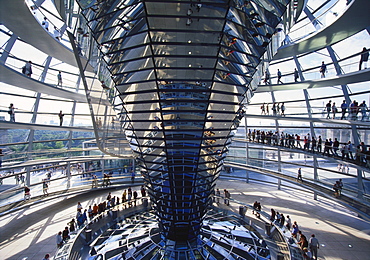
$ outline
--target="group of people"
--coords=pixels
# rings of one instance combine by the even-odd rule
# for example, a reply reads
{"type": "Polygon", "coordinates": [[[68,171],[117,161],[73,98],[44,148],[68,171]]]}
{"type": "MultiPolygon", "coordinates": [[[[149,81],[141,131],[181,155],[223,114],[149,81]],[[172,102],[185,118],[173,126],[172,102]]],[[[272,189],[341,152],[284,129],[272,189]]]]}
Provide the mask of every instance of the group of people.
{"type": "MultiPolygon", "coordinates": [[[[15,109],[16,109],[13,103],[10,103],[10,104],[8,108],[8,113],[10,117],[9,121],[11,122],[15,122],[15,109]]],[[[59,122],[59,126],[62,126],[63,124],[63,120],[65,115],[62,111],[61,109],[60,112],[58,114],[59,122]]]]}
{"type": "MultiPolygon", "coordinates": [[[[54,38],[60,41],[61,40],[61,36],[62,36],[60,31],[55,25],[54,28],[53,34],[54,38]]],[[[45,30],[49,32],[49,22],[47,18],[45,16],[44,19],[41,23],[41,24],[44,28],[45,30]]]]}
{"type": "MultiPolygon", "coordinates": [[[[367,68],[367,64],[369,57],[369,48],[368,50],[365,46],[361,51],[360,56],[359,69],[361,71],[363,63],[365,69],[367,68]]],[[[321,78],[325,78],[327,71],[327,66],[323,60],[320,66],[319,70],[321,78]]],[[[266,84],[271,84],[270,75],[269,71],[266,69],[264,74],[264,78],[263,82],[266,84]]],[[[298,82],[298,80],[300,77],[298,70],[295,67],[293,74],[294,78],[294,82],[298,82]]],[[[283,84],[282,80],[281,82],[282,74],[281,72],[278,68],[277,73],[277,84],[283,84]]]]}
{"type": "MultiPolygon", "coordinates": [[[[270,78],[271,76],[268,70],[266,69],[264,74],[264,78],[263,83],[266,85],[271,84],[271,80],[270,78]]],[[[282,79],[282,73],[279,68],[277,71],[277,84],[284,84],[281,79],[282,79]]],[[[298,71],[295,67],[293,74],[294,78],[294,82],[298,82],[298,81],[300,78],[300,76],[298,71]]]]}
{"type": "MultiPolygon", "coordinates": [[[[274,116],[281,115],[281,116],[285,116],[285,112],[286,108],[284,102],[273,102],[271,109],[273,117],[274,116]]],[[[269,115],[269,104],[267,103],[263,103],[260,108],[261,108],[261,115],[269,115]]]]}
{"type": "Polygon", "coordinates": [[[298,242],[298,245],[303,252],[305,259],[317,259],[317,255],[319,247],[319,242],[313,233],[309,239],[303,234],[298,225],[297,221],[292,222],[292,221],[289,215],[285,217],[283,213],[280,213],[272,208],[271,209],[270,221],[275,224],[282,228],[286,228],[290,232],[293,239],[289,239],[293,241],[295,238],[298,242]]]}
{"type": "MultiPolygon", "coordinates": [[[[286,229],[291,234],[291,238],[288,240],[292,243],[294,243],[294,239],[296,239],[298,245],[301,249],[305,258],[310,260],[313,259],[317,259],[317,255],[319,247],[319,242],[313,233],[309,239],[305,236],[300,229],[297,221],[292,222],[292,221],[289,215],[286,216],[282,213],[280,213],[271,208],[270,221],[281,228],[286,229]]],[[[257,218],[260,218],[261,205],[259,201],[255,201],[253,205],[253,214],[255,214],[257,218]]]]}
{"type": "Polygon", "coordinates": [[[280,133],[271,131],[253,130],[249,129],[247,137],[250,142],[255,142],[275,146],[280,146],[295,149],[299,148],[311,153],[322,153],[322,155],[337,157],[343,160],[353,161],[353,162],[370,168],[370,151],[365,143],[363,142],[356,146],[351,141],[341,142],[336,138],[328,138],[324,141],[320,135],[317,139],[309,133],[305,135],[303,139],[297,134],[290,134],[282,132],[280,133]],[[337,153],[340,151],[341,154],[337,153]]]}
{"type": "MultiPolygon", "coordinates": [[[[87,222],[91,222],[94,218],[94,217],[99,216],[99,218],[97,218],[93,221],[98,221],[103,217],[102,213],[119,205],[121,201],[124,208],[132,207],[137,205],[138,191],[134,190],[129,186],[128,189],[123,191],[122,197],[114,196],[109,192],[105,200],[99,203],[94,203],[94,205],[84,209],[80,201],[77,204],[77,212],[75,218],[68,222],[63,231],[59,231],[56,236],[56,243],[58,248],[62,247],[64,243],[70,239],[70,235],[77,231],[79,229],[83,227],[87,222]]],[[[141,198],[146,197],[146,190],[144,184],[140,188],[141,198]]]]}
{"type": "Polygon", "coordinates": [[[261,203],[257,201],[255,201],[253,205],[253,209],[252,214],[255,214],[257,218],[260,218],[260,213],[259,213],[261,210],[261,203]]]}
{"type": "MultiPolygon", "coordinates": [[[[231,194],[230,193],[227,189],[225,189],[223,190],[224,194],[224,204],[228,206],[230,205],[231,194]]],[[[214,203],[215,201],[218,205],[220,203],[221,193],[221,191],[217,188],[214,195],[215,195],[214,198],[214,203]]]]}
{"type": "MultiPolygon", "coordinates": [[[[346,104],[348,103],[344,99],[340,107],[341,109],[341,120],[347,119],[350,120],[357,120],[359,119],[358,114],[361,113],[361,121],[364,121],[368,119],[368,107],[366,103],[366,101],[364,101],[360,104],[355,100],[353,100],[350,104],[346,104]],[[346,117],[347,112],[348,113],[348,117],[346,117]]],[[[327,116],[325,117],[328,119],[336,119],[336,114],[339,112],[335,102],[330,101],[325,105],[325,112],[327,116]]]]}
{"type": "MultiPolygon", "coordinates": [[[[352,120],[359,120],[363,121],[368,120],[368,112],[369,110],[365,100],[360,104],[355,100],[348,104],[345,99],[340,106],[340,112],[335,102],[330,101],[326,104],[324,109],[323,114],[326,114],[326,119],[336,119],[337,115],[341,114],[340,120],[346,120],[344,119],[352,120]],[[359,113],[362,115],[359,117],[359,113]]],[[[271,109],[273,116],[285,116],[285,112],[286,108],[284,102],[273,102],[271,109]]],[[[263,103],[260,107],[261,111],[261,115],[270,115],[270,109],[268,103],[263,103]]],[[[339,120],[339,115],[338,118],[339,120]]]]}

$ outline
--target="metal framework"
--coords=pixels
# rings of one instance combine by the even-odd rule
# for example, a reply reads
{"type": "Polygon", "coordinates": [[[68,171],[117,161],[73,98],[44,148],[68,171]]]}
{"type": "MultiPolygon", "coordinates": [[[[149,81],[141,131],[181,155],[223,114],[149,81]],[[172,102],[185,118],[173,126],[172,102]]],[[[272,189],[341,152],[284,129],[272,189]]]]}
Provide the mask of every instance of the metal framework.
{"type": "Polygon", "coordinates": [[[288,0],[255,1],[117,1],[78,1],[82,14],[86,20],[86,28],[96,43],[90,46],[101,50],[101,58],[97,66],[106,81],[111,81],[117,92],[116,107],[124,107],[125,115],[121,123],[127,126],[126,132],[135,153],[150,192],[163,237],[175,241],[196,241],[207,209],[211,202],[210,197],[234,132],[243,116],[243,108],[252,95],[250,84],[276,28],[287,9],[288,0]]]}

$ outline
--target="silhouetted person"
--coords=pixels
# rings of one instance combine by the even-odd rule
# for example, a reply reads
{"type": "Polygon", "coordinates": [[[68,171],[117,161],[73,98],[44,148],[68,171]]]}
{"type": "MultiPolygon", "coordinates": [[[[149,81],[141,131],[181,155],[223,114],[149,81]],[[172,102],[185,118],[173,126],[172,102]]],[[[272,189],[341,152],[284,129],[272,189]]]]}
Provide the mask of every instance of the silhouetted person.
{"type": "Polygon", "coordinates": [[[42,20],[42,25],[44,28],[44,29],[48,31],[49,23],[50,22],[48,22],[46,17],[45,16],[43,22],[42,20]]]}
{"type": "Polygon", "coordinates": [[[299,168],[298,171],[297,181],[301,180],[303,183],[302,173],[301,172],[301,168],[299,168]]]}
{"type": "Polygon", "coordinates": [[[363,69],[362,68],[362,63],[366,63],[365,64],[364,68],[366,69],[367,67],[367,63],[369,56],[369,50],[366,49],[366,47],[364,47],[361,53],[360,61],[359,66],[359,70],[363,69]]]}
{"type": "Polygon", "coordinates": [[[269,83],[270,77],[270,75],[267,69],[265,72],[265,77],[264,82],[266,85],[271,83],[269,83]]]}
{"type": "Polygon", "coordinates": [[[59,42],[61,38],[61,33],[60,32],[56,26],[54,26],[54,32],[53,32],[55,39],[57,39],[59,42]]]}
{"type": "Polygon", "coordinates": [[[296,68],[294,70],[294,81],[297,82],[298,82],[299,76],[299,74],[296,68]]]}
{"type": "Polygon", "coordinates": [[[15,122],[15,109],[16,109],[13,104],[12,102],[9,107],[8,113],[10,116],[10,122],[15,122]]]}
{"type": "Polygon", "coordinates": [[[63,115],[62,111],[61,109],[58,115],[60,122],[60,126],[62,126],[63,122],[64,113],[63,115]]]}
{"type": "Polygon", "coordinates": [[[345,115],[347,111],[348,107],[348,105],[344,99],[343,102],[341,105],[341,111],[342,109],[341,113],[342,112],[341,120],[345,119],[345,115]]]}
{"type": "Polygon", "coordinates": [[[281,72],[278,68],[277,77],[277,84],[281,83],[282,84],[283,84],[282,80],[281,82],[282,74],[281,72]]]}
{"type": "Polygon", "coordinates": [[[57,75],[57,79],[58,81],[57,86],[60,86],[58,85],[62,86],[62,78],[61,71],[59,71],[57,75]]]}
{"type": "Polygon", "coordinates": [[[327,67],[325,63],[324,62],[323,60],[320,68],[321,78],[325,78],[325,74],[327,71],[327,67]]]}
{"type": "Polygon", "coordinates": [[[32,63],[33,62],[29,61],[22,67],[22,73],[29,77],[31,77],[32,73],[32,63]]]}

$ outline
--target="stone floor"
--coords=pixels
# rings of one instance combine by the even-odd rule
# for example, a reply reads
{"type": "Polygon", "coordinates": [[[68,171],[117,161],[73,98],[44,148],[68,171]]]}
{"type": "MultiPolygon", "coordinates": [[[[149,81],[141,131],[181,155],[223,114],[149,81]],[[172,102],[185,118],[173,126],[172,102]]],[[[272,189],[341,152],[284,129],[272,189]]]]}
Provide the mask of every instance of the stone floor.
{"type": "MultiPolygon", "coordinates": [[[[261,202],[262,210],[268,212],[272,208],[286,215],[290,215],[293,221],[297,221],[303,233],[308,237],[314,232],[320,243],[319,259],[336,260],[365,260],[370,259],[370,222],[359,218],[356,213],[342,206],[334,200],[319,197],[315,201],[312,194],[290,187],[283,186],[281,190],[277,190],[276,186],[254,183],[247,183],[239,181],[220,179],[217,184],[219,190],[228,189],[231,193],[232,198],[250,205],[256,200],[261,202]]],[[[20,210],[0,217],[0,259],[23,260],[41,260],[46,253],[54,255],[56,251],[55,237],[58,231],[62,231],[69,220],[75,217],[77,201],[81,201],[83,208],[106,199],[107,191],[100,190],[93,193],[76,196],[66,197],[31,205],[20,210]]],[[[111,190],[112,195],[121,195],[122,190],[111,190]]],[[[231,202],[231,210],[238,211],[237,205],[231,202]]],[[[249,210],[246,216],[254,218],[249,210]]]]}

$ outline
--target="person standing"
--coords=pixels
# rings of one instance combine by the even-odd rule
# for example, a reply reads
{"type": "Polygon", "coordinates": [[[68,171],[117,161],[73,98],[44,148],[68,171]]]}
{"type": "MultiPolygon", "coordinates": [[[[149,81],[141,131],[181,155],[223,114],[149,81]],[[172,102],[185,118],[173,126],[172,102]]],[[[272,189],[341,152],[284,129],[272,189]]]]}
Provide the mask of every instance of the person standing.
{"type": "Polygon", "coordinates": [[[46,17],[44,17],[44,20],[42,22],[42,26],[43,26],[45,30],[50,31],[48,30],[49,26],[49,22],[48,22],[46,17]]]}
{"type": "Polygon", "coordinates": [[[61,127],[63,123],[63,119],[64,115],[62,111],[61,109],[58,115],[60,121],[60,125],[61,127]]]}
{"type": "Polygon", "coordinates": [[[296,136],[296,146],[298,149],[298,146],[301,150],[302,148],[300,141],[300,137],[297,133],[295,136],[296,136]]]}
{"type": "Polygon", "coordinates": [[[224,191],[224,204],[229,205],[230,194],[225,188],[224,191]]]}
{"type": "Polygon", "coordinates": [[[59,71],[57,75],[57,83],[58,81],[57,86],[59,86],[59,84],[62,88],[62,78],[61,71],[59,71]]]}
{"type": "Polygon", "coordinates": [[[324,62],[323,60],[322,63],[320,67],[320,70],[319,70],[321,74],[321,78],[325,78],[325,74],[327,71],[327,67],[325,63],[324,62]]]}
{"type": "Polygon", "coordinates": [[[43,259],[43,260],[47,260],[50,259],[50,255],[48,254],[46,254],[43,259]]]}
{"type": "Polygon", "coordinates": [[[301,174],[301,168],[299,168],[298,171],[297,181],[301,180],[303,184],[302,172],[301,174]]]}
{"type": "Polygon", "coordinates": [[[281,108],[280,106],[281,112],[281,116],[285,116],[285,112],[286,108],[284,104],[285,103],[281,103],[281,108]]]}
{"type": "Polygon", "coordinates": [[[281,212],[280,225],[282,227],[283,227],[285,223],[285,217],[281,212]]]}
{"type": "Polygon", "coordinates": [[[291,226],[291,219],[289,215],[287,215],[286,220],[286,227],[290,232],[291,226]]]}
{"type": "Polygon", "coordinates": [[[342,109],[341,113],[342,112],[341,120],[345,119],[345,115],[347,111],[348,107],[348,105],[344,99],[343,102],[341,105],[341,111],[342,109]]]}
{"type": "Polygon", "coordinates": [[[332,106],[331,104],[331,100],[329,100],[329,101],[326,105],[326,107],[327,117],[325,118],[330,119],[330,114],[332,106]]]}
{"type": "Polygon", "coordinates": [[[265,115],[266,113],[265,108],[265,104],[264,102],[261,106],[261,115],[265,115]]]}
{"type": "Polygon", "coordinates": [[[8,113],[10,116],[10,122],[15,122],[15,109],[16,109],[13,104],[14,103],[10,103],[10,104],[9,108],[8,113]]]}
{"type": "Polygon", "coordinates": [[[62,232],[60,230],[56,236],[56,243],[58,248],[61,248],[63,244],[62,232]]]}
{"type": "Polygon", "coordinates": [[[353,145],[350,140],[349,142],[348,140],[347,148],[348,146],[348,153],[351,160],[354,160],[353,153],[354,150],[353,145]]]}
{"type": "Polygon", "coordinates": [[[297,82],[298,82],[299,76],[298,70],[295,68],[294,71],[294,81],[297,82]]]}
{"type": "Polygon", "coordinates": [[[124,189],[121,200],[123,204],[124,203],[126,202],[127,191],[125,190],[124,189]]]}
{"type": "Polygon", "coordinates": [[[43,194],[46,196],[50,195],[48,193],[48,183],[47,185],[45,178],[43,181],[43,194]]]}
{"type": "MultiPolygon", "coordinates": [[[[76,223],[74,218],[72,218],[72,220],[68,223],[70,232],[74,232],[76,229],[76,223]]],[[[96,207],[96,204],[95,205],[96,207]]]]}
{"type": "Polygon", "coordinates": [[[267,69],[265,71],[265,77],[264,81],[265,85],[270,84],[269,80],[270,82],[270,75],[267,69]]]}
{"type": "Polygon", "coordinates": [[[140,191],[141,193],[141,197],[146,197],[146,192],[145,187],[146,186],[142,185],[140,191]]]}
{"type": "Polygon", "coordinates": [[[60,40],[61,34],[57,27],[55,26],[54,25],[54,30],[53,35],[54,33],[54,38],[58,40],[59,42],[60,40]]]}
{"type": "Polygon", "coordinates": [[[282,80],[281,82],[282,74],[281,72],[278,68],[277,75],[277,84],[281,83],[282,84],[283,84],[282,80]]]}
{"type": "Polygon", "coordinates": [[[337,108],[335,104],[335,102],[333,102],[331,109],[332,107],[332,115],[333,115],[332,119],[335,119],[336,113],[338,112],[337,108]]]}
{"type": "Polygon", "coordinates": [[[220,191],[217,187],[216,191],[215,195],[216,193],[216,203],[219,204],[221,195],[221,192],[220,191]]]}
{"type": "Polygon", "coordinates": [[[273,117],[274,116],[278,115],[277,114],[277,110],[275,101],[272,106],[273,117]]]}
{"type": "Polygon", "coordinates": [[[317,255],[319,247],[319,242],[317,238],[316,238],[314,234],[312,234],[309,240],[309,247],[312,254],[312,257],[315,257],[315,260],[317,260],[317,255]]]}
{"type": "Polygon", "coordinates": [[[314,153],[315,153],[315,150],[317,146],[317,141],[315,137],[313,135],[312,139],[311,152],[314,153]]]}
{"type": "Polygon", "coordinates": [[[22,73],[29,77],[31,77],[32,73],[32,61],[28,61],[24,66],[22,69],[22,73]]]}
{"type": "Polygon", "coordinates": [[[339,150],[339,146],[340,144],[338,140],[336,139],[338,138],[334,138],[333,147],[333,152],[334,156],[340,157],[339,156],[337,152],[339,150]]]}
{"type": "MultiPolygon", "coordinates": [[[[344,143],[341,148],[341,154],[342,156],[341,157],[343,161],[346,157],[347,160],[349,160],[348,151],[348,147],[346,143],[344,143]]],[[[343,167],[344,169],[344,166],[343,167]]]]}
{"type": "Polygon", "coordinates": [[[366,101],[363,101],[359,106],[362,116],[361,122],[362,121],[364,121],[365,120],[367,116],[367,112],[368,108],[366,104],[366,101]]]}
{"type": "Polygon", "coordinates": [[[362,63],[365,63],[364,69],[365,68],[366,70],[367,66],[366,67],[369,56],[369,49],[368,51],[366,47],[364,47],[361,53],[360,61],[359,66],[359,70],[363,69],[362,68],[362,63]]]}
{"type": "Polygon", "coordinates": [[[276,112],[278,116],[280,113],[280,103],[277,103],[276,108],[276,112]]]}

